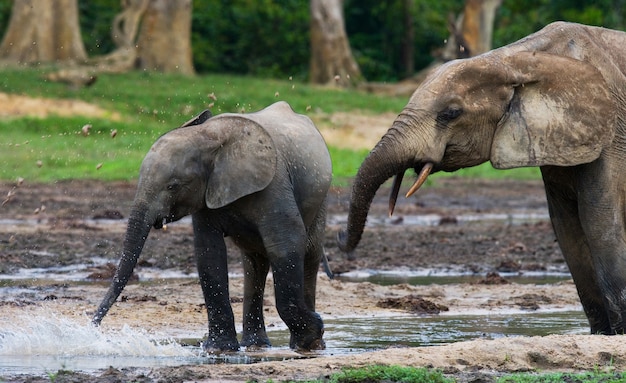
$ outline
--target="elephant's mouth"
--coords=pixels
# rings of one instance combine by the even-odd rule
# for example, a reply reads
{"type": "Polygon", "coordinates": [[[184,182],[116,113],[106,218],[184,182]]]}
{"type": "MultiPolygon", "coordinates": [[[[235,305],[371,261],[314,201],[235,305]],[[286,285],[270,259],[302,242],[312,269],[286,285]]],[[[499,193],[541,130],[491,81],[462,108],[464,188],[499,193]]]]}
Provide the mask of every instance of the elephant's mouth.
{"type": "Polygon", "coordinates": [[[159,218],[154,222],[153,227],[156,229],[162,229],[166,223],[167,223],[165,219],[161,218],[159,218]]]}
{"type": "MultiPolygon", "coordinates": [[[[409,197],[415,193],[423,184],[432,171],[434,166],[433,162],[426,162],[415,167],[415,170],[418,175],[417,179],[409,190],[404,197],[409,197]],[[421,168],[418,167],[421,165],[421,168]]],[[[388,212],[389,216],[392,216],[396,204],[399,191],[403,178],[405,170],[395,175],[393,183],[391,193],[389,199],[389,205],[388,212]]]]}
{"type": "Polygon", "coordinates": [[[156,229],[163,229],[166,225],[167,224],[177,220],[176,218],[171,215],[167,215],[169,216],[161,217],[157,217],[157,218],[152,226],[156,229]]]}

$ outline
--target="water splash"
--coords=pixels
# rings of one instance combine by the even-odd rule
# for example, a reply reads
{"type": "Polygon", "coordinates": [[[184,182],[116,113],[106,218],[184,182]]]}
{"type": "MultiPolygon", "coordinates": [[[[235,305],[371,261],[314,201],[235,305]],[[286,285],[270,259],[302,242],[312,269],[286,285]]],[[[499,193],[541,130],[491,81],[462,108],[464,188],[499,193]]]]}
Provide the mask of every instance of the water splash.
{"type": "Polygon", "coordinates": [[[150,333],[143,329],[136,329],[126,326],[118,330],[95,327],[85,319],[85,324],[66,318],[60,318],[50,314],[45,318],[26,315],[16,318],[15,322],[4,325],[0,329],[0,355],[104,356],[154,356],[161,357],[184,356],[192,356],[191,351],[177,343],[173,339],[150,333]]]}
{"type": "Polygon", "coordinates": [[[80,320],[58,317],[52,314],[37,317],[25,315],[16,317],[14,321],[0,325],[0,373],[55,371],[60,368],[88,371],[106,368],[112,366],[119,368],[129,366],[137,367],[163,365],[178,365],[195,362],[200,356],[200,348],[184,347],[170,338],[144,330],[125,326],[120,329],[106,329],[93,326],[86,317],[80,320]]]}

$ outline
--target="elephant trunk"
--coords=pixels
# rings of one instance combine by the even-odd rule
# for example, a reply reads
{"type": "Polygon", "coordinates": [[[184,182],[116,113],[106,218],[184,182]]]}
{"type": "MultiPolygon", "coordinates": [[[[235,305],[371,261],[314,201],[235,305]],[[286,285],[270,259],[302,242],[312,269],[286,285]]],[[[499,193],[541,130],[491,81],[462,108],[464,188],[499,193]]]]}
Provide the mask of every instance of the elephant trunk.
{"type": "Polygon", "coordinates": [[[371,203],[379,187],[390,178],[397,175],[401,176],[407,168],[414,166],[415,162],[415,152],[408,144],[411,140],[407,139],[401,115],[391,128],[369,154],[360,167],[354,180],[348,216],[347,230],[339,232],[337,240],[339,248],[344,252],[351,253],[357,246],[361,238],[371,203]]]}
{"type": "Polygon", "coordinates": [[[123,248],[123,252],[114,277],[110,287],[94,316],[91,322],[98,326],[102,320],[125,287],[133,272],[135,266],[140,255],[152,225],[148,215],[149,208],[144,204],[136,204],[131,211],[127,227],[123,248]]]}

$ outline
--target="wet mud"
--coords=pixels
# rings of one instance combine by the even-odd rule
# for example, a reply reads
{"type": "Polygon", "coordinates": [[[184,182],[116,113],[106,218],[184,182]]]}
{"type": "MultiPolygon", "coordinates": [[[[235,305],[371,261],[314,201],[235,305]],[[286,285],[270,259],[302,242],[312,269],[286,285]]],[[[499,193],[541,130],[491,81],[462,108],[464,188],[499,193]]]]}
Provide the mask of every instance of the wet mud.
{"type": "MultiPolygon", "coordinates": [[[[568,272],[548,220],[543,186],[540,181],[481,180],[435,177],[435,181],[410,199],[400,199],[393,218],[386,217],[388,188],[379,190],[372,207],[368,226],[352,261],[336,248],[335,235],[343,225],[349,202],[350,188],[334,187],[331,194],[325,246],[330,265],[336,274],[383,270],[449,272],[482,276],[484,283],[418,287],[405,285],[381,286],[365,283],[331,281],[320,274],[318,309],[323,318],[401,312],[421,309],[462,312],[476,309],[491,310],[533,310],[549,307],[574,307],[578,305],[576,291],[571,281],[545,285],[522,285],[501,280],[497,273],[568,272]],[[414,224],[410,217],[431,217],[427,224],[414,224]]],[[[135,190],[134,182],[62,181],[53,184],[1,183],[0,194],[4,200],[0,209],[0,271],[4,276],[13,275],[24,269],[41,269],[42,278],[48,268],[81,265],[80,279],[102,281],[100,286],[66,288],[62,296],[43,301],[42,296],[17,302],[0,299],[3,316],[10,312],[31,312],[36,314],[47,305],[65,315],[88,316],[103,295],[118,259],[128,214],[135,190]]],[[[395,348],[345,357],[301,358],[279,362],[263,362],[252,365],[186,366],[145,369],[107,369],[94,374],[75,372],[58,373],[56,381],[88,382],[95,381],[239,381],[248,379],[277,380],[323,377],[344,367],[378,363],[439,367],[452,376],[463,377],[478,371],[494,374],[510,371],[549,370],[585,370],[599,366],[626,367],[626,354],[617,338],[581,335],[556,335],[552,336],[470,341],[435,347],[395,348]]],[[[143,290],[138,284],[130,284],[123,294],[126,298],[106,319],[111,327],[128,324],[153,328],[179,326],[182,330],[207,326],[199,288],[167,284],[143,290]]],[[[137,268],[138,273],[174,270],[179,273],[193,275],[195,266],[191,225],[185,220],[151,233],[137,268]]],[[[237,250],[229,245],[229,272],[242,273],[241,259],[237,250]]],[[[50,381],[46,376],[4,376],[2,381],[50,381]]],[[[234,278],[231,289],[234,309],[238,311],[241,280],[234,278]]],[[[265,305],[272,308],[273,294],[269,285],[265,305]]],[[[267,321],[281,321],[270,308],[267,321]]]]}

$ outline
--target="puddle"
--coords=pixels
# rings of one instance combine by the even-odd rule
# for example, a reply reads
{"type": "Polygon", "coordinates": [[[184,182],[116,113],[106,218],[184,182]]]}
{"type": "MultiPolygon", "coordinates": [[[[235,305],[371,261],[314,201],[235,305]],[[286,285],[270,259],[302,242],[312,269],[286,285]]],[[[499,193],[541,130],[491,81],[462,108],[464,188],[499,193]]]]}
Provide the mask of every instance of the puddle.
{"type": "MultiPolygon", "coordinates": [[[[154,334],[142,329],[123,328],[118,331],[95,328],[89,324],[52,316],[45,318],[23,317],[16,321],[19,325],[3,325],[0,331],[0,375],[25,373],[38,374],[64,369],[91,372],[112,366],[116,368],[132,367],[147,368],[193,364],[206,364],[225,363],[238,364],[312,357],[326,355],[344,355],[392,347],[402,347],[427,346],[474,339],[493,339],[501,337],[558,334],[583,334],[588,332],[588,322],[583,313],[578,311],[515,313],[491,315],[447,315],[431,316],[399,315],[379,317],[350,317],[325,320],[325,331],[326,350],[299,355],[285,347],[277,347],[259,352],[241,352],[222,355],[206,355],[198,345],[199,339],[173,339],[164,334],[154,334]]],[[[289,332],[284,328],[267,332],[274,344],[288,344],[289,332]]]]}
{"type": "MultiPolygon", "coordinates": [[[[517,212],[519,213],[487,213],[465,214],[446,216],[437,214],[409,215],[389,217],[383,216],[368,216],[366,226],[395,226],[399,225],[408,226],[437,226],[443,223],[453,223],[461,225],[476,223],[502,222],[512,225],[520,225],[526,223],[532,223],[551,220],[547,212],[543,213],[517,212]]],[[[347,214],[336,214],[328,217],[328,223],[332,225],[345,225],[347,222],[347,214]]]]}
{"type": "MultiPolygon", "coordinates": [[[[380,316],[324,318],[326,350],[303,354],[295,353],[285,346],[252,352],[244,351],[222,355],[206,355],[199,346],[201,339],[176,338],[176,327],[167,333],[156,333],[140,328],[124,327],[118,330],[92,327],[87,317],[60,318],[53,314],[33,316],[23,314],[7,323],[0,323],[0,375],[33,374],[43,375],[62,369],[91,372],[112,366],[119,369],[127,367],[142,368],[220,363],[245,364],[265,361],[353,354],[391,347],[429,346],[474,339],[490,339],[515,336],[539,336],[551,334],[588,334],[588,323],[583,311],[569,307],[558,310],[548,311],[511,310],[504,312],[477,311],[461,315],[444,312],[438,315],[422,315],[400,314],[380,316]]],[[[59,289],[69,286],[87,286],[99,283],[82,280],[81,268],[66,268],[23,271],[14,275],[0,276],[0,293],[5,303],[18,302],[24,298],[35,300],[45,294],[55,294],[59,289]]],[[[417,285],[463,283],[476,281],[485,276],[424,269],[417,272],[383,272],[371,271],[342,275],[340,280],[363,281],[384,285],[404,283],[417,285]]],[[[555,283],[569,278],[569,274],[556,272],[500,274],[519,283],[555,283]]],[[[141,283],[149,284],[164,278],[188,283],[196,280],[196,276],[164,271],[146,271],[141,283]]],[[[268,335],[275,345],[288,345],[289,332],[283,324],[268,328],[268,335]]]]}
{"type": "MultiPolygon", "coordinates": [[[[427,269],[407,272],[399,271],[389,271],[361,270],[344,273],[336,277],[338,280],[348,282],[369,282],[375,284],[386,286],[400,284],[404,284],[422,286],[434,284],[441,285],[467,283],[477,283],[485,278],[485,273],[479,273],[457,272],[453,270],[427,269]]],[[[498,274],[511,283],[524,284],[551,284],[560,282],[571,279],[571,275],[568,271],[562,270],[547,271],[499,272],[498,274]]]]}
{"type": "MultiPolygon", "coordinates": [[[[450,215],[428,214],[393,216],[395,217],[379,216],[369,215],[367,222],[367,226],[394,226],[398,225],[413,226],[435,226],[445,223],[453,223],[461,225],[475,223],[503,222],[513,225],[543,221],[549,221],[549,214],[547,212],[526,212],[522,211],[511,213],[483,213],[450,215]]],[[[46,218],[31,219],[16,219],[0,218],[0,227],[21,226],[26,227],[30,227],[50,222],[46,218]]],[[[80,221],[87,226],[121,226],[125,227],[127,220],[99,219],[85,219],[80,221]]],[[[347,214],[335,214],[327,216],[327,221],[329,225],[345,225],[347,222],[347,214]]],[[[191,217],[186,217],[173,224],[191,225],[191,217]]]]}

